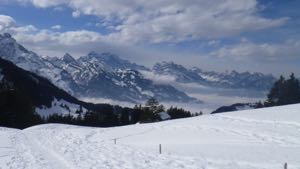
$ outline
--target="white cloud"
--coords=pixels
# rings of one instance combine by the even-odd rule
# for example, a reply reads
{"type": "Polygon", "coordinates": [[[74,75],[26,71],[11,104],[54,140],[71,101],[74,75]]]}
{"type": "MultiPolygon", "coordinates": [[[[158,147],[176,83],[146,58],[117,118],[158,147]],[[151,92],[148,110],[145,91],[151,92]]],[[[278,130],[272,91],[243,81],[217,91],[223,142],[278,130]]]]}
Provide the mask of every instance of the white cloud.
{"type": "Polygon", "coordinates": [[[36,31],[37,31],[37,29],[36,27],[32,25],[18,26],[16,25],[16,21],[10,16],[4,15],[0,15],[0,33],[28,33],[28,32],[32,33],[36,31]]]}
{"type": "Polygon", "coordinates": [[[153,72],[147,71],[140,71],[146,79],[152,80],[154,83],[161,84],[166,84],[175,83],[176,81],[176,77],[168,75],[164,75],[154,74],[153,72]]]}
{"type": "Polygon", "coordinates": [[[54,31],[61,28],[61,25],[56,25],[51,28],[52,30],[43,29],[39,29],[32,25],[19,26],[12,17],[4,15],[0,15],[0,33],[11,33],[16,40],[30,49],[39,53],[45,54],[56,55],[61,55],[65,52],[69,51],[77,54],[81,54],[97,49],[109,49],[109,46],[111,46],[104,36],[96,32],[83,30],[60,32],[54,31]]]}
{"type": "Polygon", "coordinates": [[[80,11],[76,10],[77,11],[72,12],[72,16],[75,18],[77,18],[81,15],[80,11]]]}
{"type": "Polygon", "coordinates": [[[284,60],[299,59],[300,57],[300,41],[290,40],[284,43],[255,43],[243,40],[241,43],[233,45],[225,46],[211,53],[212,56],[216,56],[221,58],[225,58],[237,60],[244,60],[269,61],[275,61],[284,60]]]}
{"type": "Polygon", "coordinates": [[[61,45],[69,46],[73,45],[82,44],[90,42],[96,42],[100,40],[102,36],[95,32],[87,31],[83,30],[75,31],[70,31],[61,33],[57,32],[53,32],[48,30],[42,30],[37,33],[33,34],[17,34],[15,37],[24,42],[28,42],[41,43],[45,41],[52,41],[61,45]]]}
{"type": "Polygon", "coordinates": [[[0,15],[0,32],[4,32],[6,31],[15,25],[15,21],[12,17],[5,15],[0,15]]]}
{"type": "Polygon", "coordinates": [[[19,42],[27,47],[32,50],[42,54],[46,54],[52,56],[62,56],[66,52],[70,52],[76,56],[84,54],[97,49],[101,50],[102,49],[110,49],[110,45],[108,42],[106,43],[105,39],[98,33],[90,31],[84,30],[71,31],[63,32],[58,32],[47,30],[41,30],[34,32],[25,32],[27,33],[19,32],[15,32],[13,35],[19,42]]]}
{"type": "MultiPolygon", "coordinates": [[[[39,29],[32,25],[27,25],[19,26],[12,17],[4,15],[0,15],[0,33],[11,33],[16,40],[30,50],[38,53],[43,55],[56,56],[61,56],[67,52],[72,53],[76,57],[86,54],[91,51],[106,52],[111,52],[111,51],[124,57],[132,58],[143,60],[141,56],[145,57],[145,50],[130,45],[118,43],[112,43],[108,37],[97,32],[85,30],[66,31],[62,32],[58,32],[54,29],[39,29]]],[[[147,57],[153,56],[149,54],[147,57]]]]}
{"type": "Polygon", "coordinates": [[[54,8],[54,12],[55,11],[59,12],[64,11],[64,8],[60,6],[58,6],[54,8]]]}
{"type": "Polygon", "coordinates": [[[56,6],[61,4],[66,3],[69,1],[67,0],[17,0],[21,2],[23,1],[24,2],[30,2],[34,4],[36,6],[42,8],[44,8],[52,6],[56,6]]]}
{"type": "Polygon", "coordinates": [[[58,30],[59,30],[63,27],[60,25],[55,25],[51,27],[51,29],[58,30]]]}
{"type": "Polygon", "coordinates": [[[218,40],[212,40],[208,42],[208,45],[211,46],[219,46],[221,42],[218,40]]]}
{"type": "Polygon", "coordinates": [[[82,14],[87,15],[94,15],[104,20],[103,26],[113,27],[115,31],[107,36],[112,41],[118,41],[136,43],[141,42],[148,43],[171,42],[177,42],[202,39],[213,39],[237,35],[244,32],[259,30],[282,25],[287,22],[288,18],[269,19],[258,15],[259,5],[257,0],[203,0],[163,0],[165,1],[157,0],[146,1],[144,0],[81,0],[18,0],[29,2],[38,7],[54,7],[62,5],[66,5],[74,10],[73,17],[78,17],[82,14]]]}

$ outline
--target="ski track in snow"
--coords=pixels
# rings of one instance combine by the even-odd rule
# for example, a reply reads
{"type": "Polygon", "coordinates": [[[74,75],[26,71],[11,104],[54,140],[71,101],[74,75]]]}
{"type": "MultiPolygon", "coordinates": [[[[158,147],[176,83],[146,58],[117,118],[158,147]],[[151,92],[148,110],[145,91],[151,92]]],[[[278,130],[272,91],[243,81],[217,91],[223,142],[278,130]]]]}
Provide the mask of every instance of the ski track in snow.
{"type": "MultiPolygon", "coordinates": [[[[174,157],[170,159],[166,156],[159,156],[145,153],[124,145],[113,145],[111,139],[105,140],[100,140],[94,141],[89,139],[97,134],[102,134],[100,133],[107,132],[102,129],[98,130],[98,129],[85,128],[83,132],[81,128],[73,127],[72,125],[71,129],[66,129],[62,128],[59,132],[56,130],[52,130],[50,124],[50,128],[41,128],[42,132],[46,131],[49,138],[44,138],[46,134],[41,134],[39,130],[36,134],[39,140],[49,140],[42,143],[47,147],[51,147],[55,151],[65,158],[69,163],[73,165],[73,168],[102,168],[106,169],[117,168],[125,168],[129,169],[134,168],[141,168],[139,169],[148,168],[195,168],[196,165],[193,166],[194,161],[189,161],[187,160],[182,162],[180,159],[182,157],[174,157]],[[86,133],[86,135],[80,135],[83,133],[86,133]],[[81,134],[75,134],[80,132],[81,134]]],[[[36,132],[37,130],[33,131],[36,132]]]]}
{"type": "Polygon", "coordinates": [[[130,125],[121,127],[103,128],[82,127],[69,125],[51,124],[36,126],[23,130],[0,128],[0,169],[66,169],[158,169],[277,169],[282,169],[284,162],[289,162],[289,169],[300,169],[300,104],[275,108],[255,110],[249,110],[224,114],[213,115],[155,123],[130,125]],[[163,145],[163,154],[158,154],[158,143],[163,145]],[[117,139],[117,144],[114,144],[114,139],[117,139]]]}

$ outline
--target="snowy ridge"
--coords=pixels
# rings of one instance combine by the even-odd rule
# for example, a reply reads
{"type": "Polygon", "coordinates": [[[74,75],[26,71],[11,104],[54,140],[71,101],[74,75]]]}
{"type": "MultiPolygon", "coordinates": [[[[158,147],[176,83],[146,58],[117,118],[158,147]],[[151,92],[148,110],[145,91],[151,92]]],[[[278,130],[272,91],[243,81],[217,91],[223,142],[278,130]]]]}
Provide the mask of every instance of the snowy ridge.
{"type": "Polygon", "coordinates": [[[54,124],[41,125],[29,128],[23,131],[5,128],[0,128],[1,145],[0,150],[0,164],[3,169],[10,168],[71,168],[75,169],[96,168],[102,168],[117,169],[121,168],[134,169],[155,169],[159,168],[166,169],[235,169],[270,169],[283,168],[283,164],[287,162],[290,169],[299,169],[300,163],[299,157],[300,153],[300,120],[299,115],[300,104],[293,105],[233,112],[222,115],[208,115],[191,118],[147,124],[139,124],[121,127],[105,128],[96,128],[54,124]],[[158,154],[158,144],[162,144],[162,155],[158,154]],[[117,145],[114,144],[114,139],[117,139],[117,145]]]}
{"type": "Polygon", "coordinates": [[[100,97],[108,99],[112,99],[136,103],[147,99],[154,96],[155,97],[162,101],[194,102],[198,102],[197,100],[188,96],[184,93],[179,91],[170,85],[155,84],[150,80],[145,78],[140,72],[141,71],[149,70],[146,68],[122,59],[115,55],[108,53],[102,53],[92,52],[75,60],[71,55],[67,54],[62,58],[49,58],[56,66],[64,70],[70,74],[80,90],[78,90],[78,96],[83,97],[91,97],[95,98],[100,97]]]}
{"type": "Polygon", "coordinates": [[[260,73],[255,73],[245,72],[241,73],[234,71],[221,73],[210,71],[204,71],[196,67],[189,69],[186,68],[181,65],[176,64],[173,62],[163,62],[155,64],[153,68],[153,72],[160,75],[166,75],[170,76],[175,77],[176,81],[182,83],[195,83],[206,86],[212,86],[220,88],[231,88],[248,89],[261,91],[265,91],[270,89],[274,82],[275,82],[276,78],[271,75],[267,75],[260,73]]]}
{"type": "Polygon", "coordinates": [[[1,35],[0,33],[0,57],[4,59],[8,60],[12,62],[18,66],[24,69],[38,74],[49,79],[59,87],[71,93],[72,93],[70,86],[72,82],[66,81],[65,82],[64,78],[70,78],[63,70],[56,67],[50,62],[49,62],[35,53],[30,51],[26,49],[21,45],[17,43],[15,39],[12,38],[10,34],[5,34],[1,35]]]}

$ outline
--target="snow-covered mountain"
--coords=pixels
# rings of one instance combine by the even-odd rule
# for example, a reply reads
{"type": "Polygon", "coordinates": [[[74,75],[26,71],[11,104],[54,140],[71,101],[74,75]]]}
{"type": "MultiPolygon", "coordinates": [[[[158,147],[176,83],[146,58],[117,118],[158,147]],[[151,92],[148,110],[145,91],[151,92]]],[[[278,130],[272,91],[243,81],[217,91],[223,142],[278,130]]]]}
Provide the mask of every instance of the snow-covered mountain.
{"type": "Polygon", "coordinates": [[[100,75],[104,73],[112,73],[117,70],[126,70],[130,69],[135,70],[147,70],[147,68],[128,61],[122,59],[115,55],[108,53],[104,53],[90,52],[88,55],[80,57],[79,59],[75,59],[74,57],[67,53],[61,58],[55,57],[46,57],[46,60],[53,64],[57,67],[66,71],[70,74],[76,83],[84,85],[88,83],[93,78],[100,75]]]}
{"type": "Polygon", "coordinates": [[[266,91],[270,89],[273,84],[277,79],[271,75],[267,75],[260,73],[254,73],[246,72],[240,73],[235,71],[220,73],[212,71],[204,71],[196,67],[194,67],[191,69],[186,68],[181,65],[176,64],[173,62],[161,62],[163,63],[158,63],[153,66],[153,73],[161,75],[171,76],[175,78],[177,82],[184,83],[195,83],[206,86],[221,88],[227,88],[248,89],[262,91],[266,91]]]}
{"type": "MultiPolygon", "coordinates": [[[[103,104],[95,104],[79,100],[62,89],[59,88],[52,83],[47,79],[32,72],[24,70],[13,63],[4,59],[0,58],[0,115],[1,113],[0,121],[0,125],[11,126],[6,124],[13,124],[11,123],[3,123],[3,117],[9,120],[14,119],[12,120],[18,121],[12,116],[16,113],[21,112],[27,113],[32,112],[38,113],[41,117],[47,117],[54,114],[65,115],[70,115],[76,118],[79,114],[84,116],[86,112],[97,114],[108,118],[115,114],[122,114],[123,110],[132,111],[130,108],[123,108],[117,105],[103,104]],[[28,108],[25,110],[22,108],[28,108]]],[[[98,121],[99,125],[110,126],[113,124],[105,121],[105,117],[102,122],[98,121]]],[[[15,127],[22,128],[14,125],[15,127]]]]}
{"type": "Polygon", "coordinates": [[[5,33],[7,34],[0,35],[0,57],[4,59],[8,60],[12,62],[18,66],[24,69],[35,73],[47,78],[56,85],[61,88],[73,94],[73,89],[76,85],[75,84],[72,80],[72,78],[67,72],[62,69],[55,67],[52,63],[47,61],[47,60],[33,52],[28,50],[18,43],[15,39],[10,36],[12,35],[5,33]]]}
{"type": "Polygon", "coordinates": [[[156,84],[152,81],[146,78],[139,72],[139,70],[149,70],[143,66],[138,65],[122,59],[115,55],[108,53],[100,53],[92,52],[77,59],[73,58],[70,54],[66,54],[62,58],[52,57],[42,57],[26,49],[12,38],[10,34],[0,35],[0,57],[11,61],[20,67],[26,70],[31,71],[49,79],[56,85],[61,88],[78,97],[89,97],[114,99],[115,100],[131,102],[138,102],[143,101],[151,97],[155,97],[161,101],[186,102],[199,102],[198,100],[188,96],[184,93],[169,85],[156,84]]]}
{"type": "Polygon", "coordinates": [[[260,73],[248,73],[250,72],[239,73],[235,71],[221,73],[210,71],[204,71],[196,67],[189,69],[181,65],[170,62],[164,62],[155,64],[152,69],[130,62],[110,53],[102,53],[92,52],[76,59],[68,53],[61,57],[43,57],[33,52],[26,49],[8,34],[0,35],[0,57],[11,61],[20,67],[26,70],[31,71],[49,79],[52,82],[59,87],[78,97],[85,97],[102,98],[135,103],[144,101],[150,97],[155,97],[161,101],[168,102],[200,102],[184,93],[188,91],[183,88],[176,86],[176,88],[169,84],[165,83],[158,83],[154,80],[145,76],[144,72],[150,72],[155,75],[160,75],[170,76],[177,80],[175,81],[182,84],[189,83],[193,83],[214,88],[247,89],[264,92],[270,89],[276,79],[271,75],[267,75],[260,73]]]}
{"type": "Polygon", "coordinates": [[[24,69],[38,74],[49,79],[50,80],[59,87],[71,93],[72,93],[72,89],[75,85],[71,77],[67,72],[62,69],[56,67],[50,62],[33,52],[28,50],[21,45],[17,43],[15,39],[11,37],[11,35],[6,33],[2,35],[0,33],[0,57],[4,59],[8,60],[12,62],[18,66],[24,69]]]}
{"type": "MultiPolygon", "coordinates": [[[[47,116],[51,114],[57,113],[62,114],[69,114],[76,115],[76,111],[90,109],[92,105],[78,100],[74,97],[68,94],[68,93],[52,84],[48,79],[44,78],[33,73],[20,68],[15,65],[11,62],[0,58],[0,86],[1,96],[4,97],[4,102],[8,102],[9,98],[11,99],[11,102],[15,102],[17,100],[3,93],[15,93],[19,99],[25,99],[29,102],[36,112],[42,116],[47,116]]],[[[10,106],[3,103],[1,103],[1,110],[5,109],[10,106]]],[[[22,100],[19,102],[23,102],[26,100],[22,100]]],[[[6,110],[9,111],[9,109],[6,110]]]]}
{"type": "Polygon", "coordinates": [[[70,74],[75,82],[80,85],[88,85],[90,81],[99,76],[103,76],[114,81],[117,81],[112,79],[114,75],[115,76],[122,70],[124,70],[124,74],[128,70],[143,70],[147,68],[129,62],[109,53],[105,53],[99,54],[95,52],[92,52],[87,55],[83,56],[78,59],[73,58],[69,53],[65,54],[62,58],[52,57],[47,57],[46,59],[57,67],[64,70],[70,74]]]}
{"type": "Polygon", "coordinates": [[[46,59],[57,67],[67,72],[72,76],[72,78],[78,86],[76,93],[81,96],[86,97],[91,97],[95,98],[100,97],[123,101],[136,102],[147,99],[150,97],[155,97],[162,101],[187,102],[193,102],[198,101],[188,96],[183,92],[181,92],[169,85],[155,84],[150,80],[145,78],[139,71],[142,70],[148,70],[146,67],[138,65],[122,59],[115,55],[108,53],[102,53],[92,52],[75,60],[70,54],[66,54],[61,58],[48,58],[46,59]]]}

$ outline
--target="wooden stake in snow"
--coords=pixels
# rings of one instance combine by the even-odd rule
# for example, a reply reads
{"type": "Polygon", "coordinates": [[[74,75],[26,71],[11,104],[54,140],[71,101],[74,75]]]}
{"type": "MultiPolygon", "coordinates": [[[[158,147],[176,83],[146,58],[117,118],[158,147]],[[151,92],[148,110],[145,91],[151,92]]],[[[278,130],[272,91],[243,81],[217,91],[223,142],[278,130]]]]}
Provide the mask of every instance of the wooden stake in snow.
{"type": "Polygon", "coordinates": [[[161,144],[159,144],[159,154],[162,154],[162,151],[161,144]]]}
{"type": "Polygon", "coordinates": [[[284,165],[284,169],[288,169],[288,164],[286,162],[284,165]]]}
{"type": "Polygon", "coordinates": [[[114,144],[118,143],[116,142],[117,140],[115,137],[114,142],[114,144]]]}

